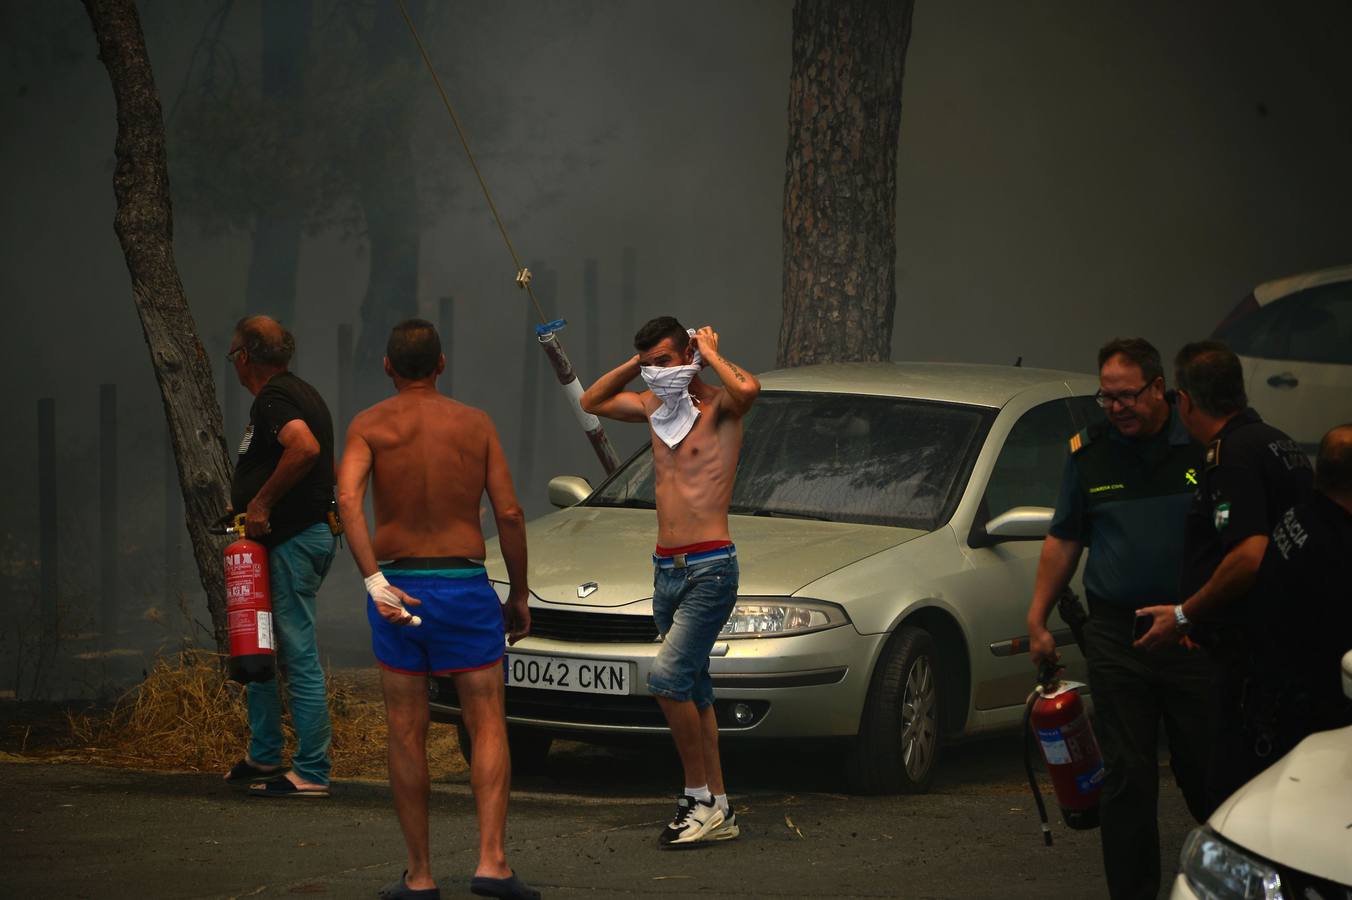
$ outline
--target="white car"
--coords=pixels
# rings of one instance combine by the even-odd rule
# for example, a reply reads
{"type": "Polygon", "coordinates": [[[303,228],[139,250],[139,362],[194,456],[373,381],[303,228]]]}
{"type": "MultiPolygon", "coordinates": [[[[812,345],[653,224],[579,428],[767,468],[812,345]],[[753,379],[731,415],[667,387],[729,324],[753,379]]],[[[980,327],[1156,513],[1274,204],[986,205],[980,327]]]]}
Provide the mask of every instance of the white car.
{"type": "MultiPolygon", "coordinates": [[[[1312,734],[1287,755],[1233,794],[1216,810],[1205,825],[1194,830],[1185,841],[1171,897],[1175,900],[1240,900],[1352,900],[1352,730],[1352,726],[1312,734]]],[[[1352,650],[1342,658],[1343,692],[1352,699],[1352,654],[1352,650]]]]}
{"type": "Polygon", "coordinates": [[[1235,307],[1216,329],[1213,336],[1224,341],[1241,357],[1249,400],[1267,422],[1287,433],[1313,455],[1323,434],[1336,425],[1352,421],[1352,266],[1344,266],[1272,281],[1259,286],[1235,307]]]}

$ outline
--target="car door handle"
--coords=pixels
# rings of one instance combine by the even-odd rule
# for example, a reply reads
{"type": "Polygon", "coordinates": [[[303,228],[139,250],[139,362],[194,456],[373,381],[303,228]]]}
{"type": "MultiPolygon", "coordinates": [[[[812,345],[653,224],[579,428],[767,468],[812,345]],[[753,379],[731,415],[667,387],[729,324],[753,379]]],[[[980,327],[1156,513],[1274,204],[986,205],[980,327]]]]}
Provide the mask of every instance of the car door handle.
{"type": "Polygon", "coordinates": [[[1267,384],[1272,387],[1277,388],[1294,388],[1299,384],[1299,380],[1292,374],[1288,372],[1284,372],[1272,376],[1267,379],[1267,384]]]}

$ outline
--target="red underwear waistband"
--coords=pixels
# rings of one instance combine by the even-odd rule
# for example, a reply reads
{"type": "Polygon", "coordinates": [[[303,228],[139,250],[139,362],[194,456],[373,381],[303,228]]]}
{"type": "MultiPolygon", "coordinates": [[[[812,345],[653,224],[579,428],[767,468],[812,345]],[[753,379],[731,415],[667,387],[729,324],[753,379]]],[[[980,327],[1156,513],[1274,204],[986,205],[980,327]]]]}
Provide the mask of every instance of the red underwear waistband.
{"type": "Polygon", "coordinates": [[[673,548],[669,548],[657,545],[655,549],[655,555],[662,557],[671,557],[683,554],[687,555],[706,552],[732,546],[733,542],[729,540],[715,540],[701,542],[673,548]]]}

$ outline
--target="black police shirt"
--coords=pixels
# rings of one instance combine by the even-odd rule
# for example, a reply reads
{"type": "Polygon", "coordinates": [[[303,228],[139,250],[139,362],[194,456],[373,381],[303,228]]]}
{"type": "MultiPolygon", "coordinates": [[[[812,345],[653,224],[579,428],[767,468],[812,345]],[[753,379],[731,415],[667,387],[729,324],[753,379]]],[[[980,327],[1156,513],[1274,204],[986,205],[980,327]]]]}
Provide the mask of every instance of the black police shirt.
{"type": "MultiPolygon", "coordinates": [[[[1309,460],[1299,446],[1281,431],[1265,423],[1253,409],[1247,409],[1231,418],[1206,448],[1202,475],[1188,514],[1185,532],[1183,598],[1190,597],[1207,582],[1226,554],[1238,544],[1254,535],[1269,536],[1285,511],[1302,502],[1310,495],[1313,475],[1309,460]]],[[[1247,603],[1240,601],[1206,616],[1209,624],[1237,623],[1247,618],[1247,603]]]]}
{"type": "Polygon", "coordinates": [[[334,441],[332,420],[327,406],[313,387],[292,373],[284,372],[273,377],[257,395],[250,410],[250,420],[239,448],[239,456],[231,487],[232,507],[241,514],[277,467],[284,450],[277,436],[287,423],[300,418],[319,442],[320,451],[311,468],[294,486],[277,500],[270,514],[271,532],[260,541],[266,546],[273,547],[313,525],[325,521],[332,504],[334,483],[334,441]]]}
{"type": "Polygon", "coordinates": [[[1305,691],[1313,728],[1329,728],[1352,724],[1352,702],[1342,695],[1340,658],[1352,648],[1352,514],[1322,493],[1314,492],[1308,501],[1285,512],[1276,526],[1261,566],[1254,596],[1254,643],[1263,676],[1281,683],[1295,683],[1305,691]]]}

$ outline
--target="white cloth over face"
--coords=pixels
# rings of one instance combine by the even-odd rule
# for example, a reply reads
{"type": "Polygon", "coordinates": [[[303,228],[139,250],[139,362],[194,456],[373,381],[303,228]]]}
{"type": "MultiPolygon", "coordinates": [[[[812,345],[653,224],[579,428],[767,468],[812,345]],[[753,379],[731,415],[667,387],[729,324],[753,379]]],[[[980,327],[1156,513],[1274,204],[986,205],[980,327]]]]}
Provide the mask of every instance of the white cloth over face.
{"type": "MultiPolygon", "coordinates": [[[[655,434],[670,448],[675,448],[692,429],[699,415],[699,411],[694,405],[689,386],[702,367],[702,358],[696,348],[691,364],[671,367],[641,366],[641,377],[662,405],[649,416],[650,425],[655,434]]],[[[687,331],[693,339],[695,333],[692,328],[687,331]]]]}

